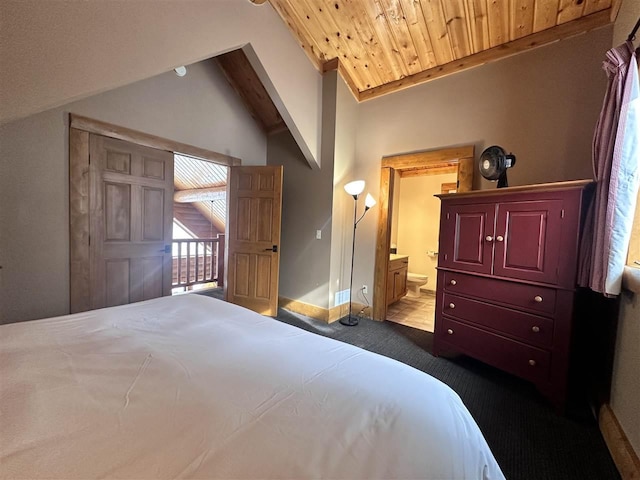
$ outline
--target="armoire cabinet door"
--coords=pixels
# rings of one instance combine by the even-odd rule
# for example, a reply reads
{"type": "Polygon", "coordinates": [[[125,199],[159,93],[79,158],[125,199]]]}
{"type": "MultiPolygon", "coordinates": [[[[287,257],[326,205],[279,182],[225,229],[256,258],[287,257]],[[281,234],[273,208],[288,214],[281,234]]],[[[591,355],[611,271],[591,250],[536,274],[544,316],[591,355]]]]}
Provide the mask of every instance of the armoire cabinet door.
{"type": "Polygon", "coordinates": [[[492,263],[494,238],[495,204],[459,205],[443,205],[441,216],[441,225],[439,245],[441,253],[439,266],[443,267],[488,274],[492,273],[492,263]]]}
{"type": "Polygon", "coordinates": [[[495,242],[494,275],[512,278],[552,284],[558,283],[560,250],[562,227],[562,200],[542,200],[538,201],[508,202],[498,204],[496,221],[495,242]]]}

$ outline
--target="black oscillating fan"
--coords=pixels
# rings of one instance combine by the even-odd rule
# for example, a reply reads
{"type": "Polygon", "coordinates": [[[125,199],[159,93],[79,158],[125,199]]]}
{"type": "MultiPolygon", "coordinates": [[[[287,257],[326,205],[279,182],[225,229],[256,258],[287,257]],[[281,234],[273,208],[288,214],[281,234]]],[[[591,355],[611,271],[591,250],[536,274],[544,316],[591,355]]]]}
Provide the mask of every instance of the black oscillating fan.
{"type": "Polygon", "coordinates": [[[515,165],[516,161],[515,155],[511,154],[506,154],[505,150],[499,146],[491,146],[484,150],[479,159],[479,170],[483,177],[491,181],[498,181],[497,188],[508,187],[507,175],[506,170],[515,165]]]}

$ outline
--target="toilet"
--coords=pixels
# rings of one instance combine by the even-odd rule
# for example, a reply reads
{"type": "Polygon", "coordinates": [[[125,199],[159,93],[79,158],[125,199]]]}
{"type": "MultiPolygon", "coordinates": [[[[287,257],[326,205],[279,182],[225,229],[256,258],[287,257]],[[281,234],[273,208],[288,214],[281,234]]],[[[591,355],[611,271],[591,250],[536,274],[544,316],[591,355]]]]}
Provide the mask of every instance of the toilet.
{"type": "Polygon", "coordinates": [[[420,297],[420,287],[424,285],[428,282],[428,276],[422,274],[408,272],[407,277],[407,297],[420,297]]]}

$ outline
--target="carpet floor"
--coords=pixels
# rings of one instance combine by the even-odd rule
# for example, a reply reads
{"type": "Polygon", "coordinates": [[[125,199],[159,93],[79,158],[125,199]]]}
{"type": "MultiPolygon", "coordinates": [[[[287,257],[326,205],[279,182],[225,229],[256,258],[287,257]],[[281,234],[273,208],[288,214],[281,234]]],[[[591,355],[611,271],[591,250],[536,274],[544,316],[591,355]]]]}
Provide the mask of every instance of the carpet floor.
{"type": "MultiPolygon", "coordinates": [[[[363,319],[357,327],[347,327],[336,322],[328,324],[279,308],[277,320],[395,359],[435,377],[457,392],[478,424],[508,480],[612,480],[620,478],[595,421],[586,406],[570,404],[566,416],[559,416],[531,384],[465,356],[435,357],[431,354],[433,334],[390,322],[379,322],[363,319]]],[[[206,290],[198,293],[221,299],[220,290],[206,290]]]]}

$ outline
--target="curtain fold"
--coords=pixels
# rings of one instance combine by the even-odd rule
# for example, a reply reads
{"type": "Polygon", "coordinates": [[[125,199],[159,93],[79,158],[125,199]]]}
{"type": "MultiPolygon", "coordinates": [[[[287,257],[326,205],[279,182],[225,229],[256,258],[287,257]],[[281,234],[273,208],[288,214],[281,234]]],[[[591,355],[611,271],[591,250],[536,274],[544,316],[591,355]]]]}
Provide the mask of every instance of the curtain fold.
{"type": "Polygon", "coordinates": [[[593,142],[593,163],[596,186],[595,198],[589,207],[581,246],[578,284],[608,296],[615,296],[620,293],[623,269],[625,265],[640,179],[640,88],[638,82],[638,69],[636,53],[631,42],[626,43],[608,51],[603,66],[608,78],[608,85],[599,119],[596,125],[593,142]]]}

